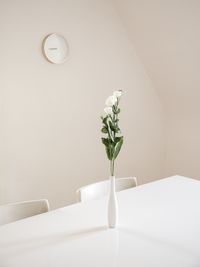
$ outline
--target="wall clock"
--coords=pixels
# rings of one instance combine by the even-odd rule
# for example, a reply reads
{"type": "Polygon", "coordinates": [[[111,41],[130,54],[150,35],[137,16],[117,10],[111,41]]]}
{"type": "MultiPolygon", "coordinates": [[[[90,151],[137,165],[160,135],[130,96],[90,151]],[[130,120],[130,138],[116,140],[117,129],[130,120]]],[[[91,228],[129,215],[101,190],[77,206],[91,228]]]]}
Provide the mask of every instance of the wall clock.
{"type": "Polygon", "coordinates": [[[63,63],[67,60],[69,53],[69,47],[67,42],[65,38],[59,34],[53,33],[51,34],[50,34],[44,39],[43,44],[43,51],[45,56],[48,61],[55,64],[59,64],[63,63]]]}

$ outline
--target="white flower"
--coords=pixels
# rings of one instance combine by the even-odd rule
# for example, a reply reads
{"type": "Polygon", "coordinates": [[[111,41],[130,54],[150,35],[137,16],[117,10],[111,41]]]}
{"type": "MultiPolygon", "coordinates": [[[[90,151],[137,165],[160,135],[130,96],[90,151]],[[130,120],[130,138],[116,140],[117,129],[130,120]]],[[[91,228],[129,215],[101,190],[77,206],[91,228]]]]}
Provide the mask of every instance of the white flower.
{"type": "Polygon", "coordinates": [[[113,96],[119,98],[117,97],[121,97],[122,93],[122,91],[120,90],[115,91],[113,92],[113,96]]]}
{"type": "Polygon", "coordinates": [[[112,115],[113,113],[112,107],[106,107],[105,109],[104,107],[104,112],[108,115],[112,115]]]}
{"type": "Polygon", "coordinates": [[[117,101],[117,97],[113,95],[111,96],[109,96],[106,101],[105,103],[107,107],[111,107],[111,106],[115,105],[115,104],[117,101]]]}

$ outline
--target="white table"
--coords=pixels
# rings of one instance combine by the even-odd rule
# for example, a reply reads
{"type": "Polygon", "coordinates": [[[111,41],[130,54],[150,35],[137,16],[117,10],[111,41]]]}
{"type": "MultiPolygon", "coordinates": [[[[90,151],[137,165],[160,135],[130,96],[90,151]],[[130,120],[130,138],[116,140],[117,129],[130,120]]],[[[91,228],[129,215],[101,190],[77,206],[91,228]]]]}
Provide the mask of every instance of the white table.
{"type": "Polygon", "coordinates": [[[0,267],[77,267],[81,266],[86,267],[180,267],[200,267],[200,182],[192,179],[178,176],[174,176],[169,178],[164,179],[118,193],[119,207],[119,225],[117,229],[107,229],[107,198],[86,203],[80,203],[56,210],[51,212],[12,223],[0,227],[0,267]]]}

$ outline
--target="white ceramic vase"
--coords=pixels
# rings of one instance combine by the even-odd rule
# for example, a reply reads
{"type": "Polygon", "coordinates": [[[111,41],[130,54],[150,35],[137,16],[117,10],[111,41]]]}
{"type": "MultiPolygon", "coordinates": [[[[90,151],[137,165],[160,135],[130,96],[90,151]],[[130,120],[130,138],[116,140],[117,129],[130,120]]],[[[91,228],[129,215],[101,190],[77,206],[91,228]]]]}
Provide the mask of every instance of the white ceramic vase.
{"type": "Polygon", "coordinates": [[[116,228],[118,220],[118,203],[116,194],[115,183],[115,176],[110,176],[110,190],[109,194],[108,211],[108,222],[109,228],[116,228]]]}

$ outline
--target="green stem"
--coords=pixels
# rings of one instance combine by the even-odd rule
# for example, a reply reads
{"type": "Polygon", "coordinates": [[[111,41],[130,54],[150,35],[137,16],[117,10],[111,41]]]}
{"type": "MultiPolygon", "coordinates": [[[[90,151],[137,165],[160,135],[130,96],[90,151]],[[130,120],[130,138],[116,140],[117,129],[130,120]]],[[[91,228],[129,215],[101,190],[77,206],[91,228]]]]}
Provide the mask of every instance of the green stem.
{"type": "Polygon", "coordinates": [[[111,176],[114,176],[114,160],[110,160],[110,172],[111,176]]]}

